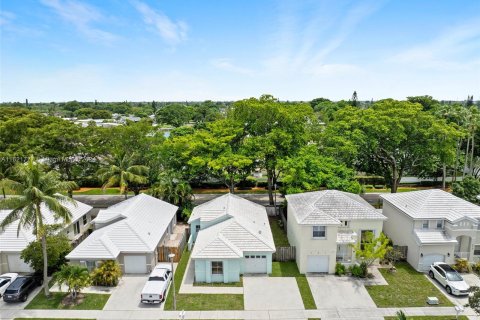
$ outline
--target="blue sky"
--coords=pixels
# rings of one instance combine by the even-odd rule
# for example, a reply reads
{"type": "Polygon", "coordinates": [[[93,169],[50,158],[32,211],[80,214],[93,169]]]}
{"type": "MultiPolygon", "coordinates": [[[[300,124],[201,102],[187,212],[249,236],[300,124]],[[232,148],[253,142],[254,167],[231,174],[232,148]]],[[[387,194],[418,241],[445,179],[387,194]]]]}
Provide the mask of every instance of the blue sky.
{"type": "Polygon", "coordinates": [[[426,0],[356,1],[248,0],[236,1],[214,0],[0,0],[0,101],[40,101],[97,100],[101,101],[202,100],[235,100],[268,93],[285,100],[307,100],[317,97],[325,97],[336,100],[349,98],[355,89],[362,101],[390,97],[402,99],[407,96],[428,94],[440,99],[464,100],[468,94],[480,99],[480,0],[426,0]]]}

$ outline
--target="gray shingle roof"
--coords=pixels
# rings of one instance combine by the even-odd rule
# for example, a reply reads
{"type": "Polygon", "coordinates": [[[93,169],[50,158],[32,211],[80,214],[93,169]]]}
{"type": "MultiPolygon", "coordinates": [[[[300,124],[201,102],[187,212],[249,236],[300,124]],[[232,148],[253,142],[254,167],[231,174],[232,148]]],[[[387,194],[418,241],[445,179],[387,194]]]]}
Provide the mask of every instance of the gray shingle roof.
{"type": "Polygon", "coordinates": [[[211,221],[211,212],[222,212],[215,217],[225,216],[225,220],[199,231],[192,253],[192,258],[236,258],[243,257],[243,252],[274,252],[275,248],[265,207],[231,194],[226,195],[216,198],[208,202],[206,206],[198,206],[194,217],[189,220],[190,222],[197,219],[211,221]]]}
{"type": "Polygon", "coordinates": [[[478,219],[480,216],[480,207],[442,190],[436,189],[424,190],[401,193],[380,195],[384,200],[390,203],[414,219],[445,219],[452,222],[467,217],[478,219]]]}
{"type": "Polygon", "coordinates": [[[376,210],[376,209],[358,195],[350,193],[334,190],[326,190],[322,191],[310,192],[305,193],[286,195],[286,199],[293,209],[291,213],[299,224],[316,225],[339,225],[341,220],[386,220],[387,218],[376,210]]]}

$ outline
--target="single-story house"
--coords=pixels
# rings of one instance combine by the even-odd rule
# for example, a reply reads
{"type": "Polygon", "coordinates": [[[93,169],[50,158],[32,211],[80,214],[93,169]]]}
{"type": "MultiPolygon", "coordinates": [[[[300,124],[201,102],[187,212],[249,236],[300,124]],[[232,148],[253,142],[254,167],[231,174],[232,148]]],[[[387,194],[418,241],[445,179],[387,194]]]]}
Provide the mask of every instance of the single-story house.
{"type": "Polygon", "coordinates": [[[96,230],[65,257],[72,263],[84,265],[90,270],[96,267],[103,260],[117,260],[121,267],[124,274],[144,274],[150,272],[157,263],[158,259],[158,248],[170,235],[176,223],[176,214],[178,207],[153,197],[146,194],[140,194],[99,212],[97,217],[92,221],[96,230]]]}
{"type": "Polygon", "coordinates": [[[385,232],[392,240],[395,245],[408,246],[407,260],[417,271],[427,271],[432,263],[441,261],[451,264],[455,262],[455,258],[463,258],[473,262],[480,261],[480,232],[479,227],[480,207],[442,190],[436,189],[382,195],[383,201],[383,214],[389,218],[384,227],[385,232]]]}
{"type": "MultiPolygon", "coordinates": [[[[19,219],[4,228],[0,228],[0,273],[15,272],[19,272],[24,273],[33,271],[33,269],[20,258],[21,251],[26,248],[29,243],[36,240],[36,236],[33,233],[33,227],[22,227],[18,231],[19,219]]],[[[68,208],[72,214],[71,222],[61,230],[73,243],[81,238],[88,230],[90,227],[92,207],[79,201],[75,201],[75,205],[71,203],[65,203],[64,206],[68,208]]],[[[62,223],[62,220],[56,220],[54,214],[42,203],[41,209],[45,223],[52,224],[62,223]]],[[[12,211],[10,210],[0,210],[0,223],[12,211]]]]}
{"type": "Polygon", "coordinates": [[[287,223],[287,234],[290,245],[296,246],[296,260],[300,273],[334,273],[337,262],[347,265],[355,262],[356,258],[352,245],[361,243],[369,231],[377,237],[381,234],[386,217],[357,194],[350,193],[334,190],[325,190],[314,192],[286,195],[288,216],[287,223]]]}
{"type": "Polygon", "coordinates": [[[193,247],[191,257],[195,270],[195,282],[216,282],[238,282],[241,274],[252,273],[268,274],[272,272],[272,254],[276,251],[265,207],[232,194],[225,194],[194,208],[191,216],[188,221],[191,227],[191,235],[189,241],[189,248],[193,247]]]}

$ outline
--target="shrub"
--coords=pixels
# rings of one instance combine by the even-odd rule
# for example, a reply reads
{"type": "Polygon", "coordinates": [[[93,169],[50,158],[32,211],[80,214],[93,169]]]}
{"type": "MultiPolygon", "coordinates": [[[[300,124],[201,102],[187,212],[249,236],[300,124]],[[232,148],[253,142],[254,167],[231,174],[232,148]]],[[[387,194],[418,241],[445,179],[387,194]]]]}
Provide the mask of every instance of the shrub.
{"type": "Polygon", "coordinates": [[[239,190],[247,190],[252,188],[256,186],[257,181],[256,178],[252,177],[253,176],[248,176],[243,180],[238,183],[237,186],[239,190]]]}
{"type": "Polygon", "coordinates": [[[350,271],[352,276],[354,277],[361,278],[366,278],[368,274],[368,267],[367,263],[363,262],[359,263],[361,264],[355,264],[350,267],[350,271]]]}
{"type": "Polygon", "coordinates": [[[470,264],[469,264],[468,260],[464,259],[456,259],[455,265],[452,267],[459,272],[470,272],[471,270],[470,264]]]}
{"type": "Polygon", "coordinates": [[[344,275],[346,273],[346,269],[345,265],[342,264],[337,262],[335,268],[335,275],[340,276],[344,275]]]}
{"type": "Polygon", "coordinates": [[[477,262],[471,265],[472,270],[478,273],[479,271],[480,273],[480,261],[477,261],[477,262]]]}
{"type": "Polygon", "coordinates": [[[99,267],[93,270],[91,275],[92,281],[95,285],[104,286],[114,286],[118,285],[119,279],[122,275],[120,265],[114,260],[106,260],[101,263],[99,267]]]}

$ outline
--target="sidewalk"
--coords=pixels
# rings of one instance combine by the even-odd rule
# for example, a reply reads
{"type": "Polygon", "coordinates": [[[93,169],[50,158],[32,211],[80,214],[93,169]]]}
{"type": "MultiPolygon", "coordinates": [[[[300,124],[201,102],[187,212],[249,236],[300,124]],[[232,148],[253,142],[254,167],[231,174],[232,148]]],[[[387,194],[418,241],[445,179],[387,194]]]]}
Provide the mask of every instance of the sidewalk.
{"type": "Polygon", "coordinates": [[[192,263],[192,259],[189,259],[187,266],[186,271],[182,280],[181,286],[179,292],[181,294],[243,294],[244,292],[243,287],[227,287],[217,286],[219,287],[211,286],[212,287],[204,286],[193,286],[194,280],[194,266],[192,263]]]}
{"type": "MultiPolygon", "coordinates": [[[[349,320],[383,320],[383,316],[394,316],[399,309],[393,308],[326,308],[315,310],[280,310],[258,311],[185,311],[185,319],[274,319],[283,320],[287,319],[296,320],[304,320],[310,318],[320,318],[323,320],[338,320],[342,319],[349,320]]],[[[37,317],[41,318],[50,317],[73,318],[95,319],[102,320],[104,319],[133,320],[174,319],[178,319],[179,311],[138,310],[134,311],[124,311],[120,310],[112,311],[100,310],[102,311],[86,310],[0,310],[0,319],[12,319],[18,317],[37,317]]],[[[436,315],[455,315],[455,311],[453,307],[421,307],[417,308],[401,308],[408,316],[436,315]]],[[[462,315],[467,315],[471,319],[478,319],[471,309],[466,309],[462,315]]]]}

